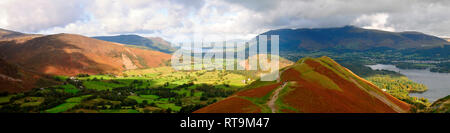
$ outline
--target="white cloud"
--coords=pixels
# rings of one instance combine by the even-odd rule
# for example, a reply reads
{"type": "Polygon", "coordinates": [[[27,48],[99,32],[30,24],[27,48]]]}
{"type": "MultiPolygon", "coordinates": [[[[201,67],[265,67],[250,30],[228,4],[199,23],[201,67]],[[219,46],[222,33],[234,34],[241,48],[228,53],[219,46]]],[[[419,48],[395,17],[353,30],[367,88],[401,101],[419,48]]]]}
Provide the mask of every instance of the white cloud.
{"type": "Polygon", "coordinates": [[[377,14],[369,15],[363,15],[357,18],[352,24],[357,26],[369,29],[376,29],[388,31],[395,31],[395,29],[394,28],[387,25],[388,17],[389,19],[389,14],[383,13],[375,13],[377,14]]]}
{"type": "Polygon", "coordinates": [[[432,0],[428,1],[416,0],[379,0],[375,1],[369,0],[285,0],[281,1],[267,0],[250,0],[246,1],[230,0],[191,0],[187,1],[181,0],[79,0],[76,1],[57,0],[1,0],[0,5],[0,28],[15,30],[25,32],[50,34],[63,32],[81,34],[90,36],[101,35],[130,34],[138,34],[152,36],[158,36],[168,39],[176,38],[178,36],[196,36],[217,35],[229,39],[247,39],[253,36],[271,29],[286,28],[310,28],[343,26],[351,24],[367,28],[394,31],[414,30],[440,36],[450,35],[450,20],[447,16],[450,11],[450,2],[442,0],[432,0]]]}
{"type": "Polygon", "coordinates": [[[7,0],[0,3],[0,11],[2,14],[0,18],[3,21],[1,26],[10,29],[22,31],[32,32],[36,32],[40,30],[57,26],[61,26],[65,25],[82,18],[84,14],[83,9],[83,4],[85,0],[70,1],[64,0],[51,0],[53,1],[43,0],[22,1],[16,0],[7,0]]]}

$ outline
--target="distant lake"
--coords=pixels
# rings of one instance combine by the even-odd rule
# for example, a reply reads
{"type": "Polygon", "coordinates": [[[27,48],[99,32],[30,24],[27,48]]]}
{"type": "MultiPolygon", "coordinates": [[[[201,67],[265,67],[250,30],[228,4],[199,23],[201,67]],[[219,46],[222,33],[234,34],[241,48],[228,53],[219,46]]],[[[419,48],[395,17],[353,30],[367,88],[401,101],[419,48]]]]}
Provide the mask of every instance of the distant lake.
{"type": "Polygon", "coordinates": [[[426,85],[428,88],[427,92],[421,93],[410,93],[410,96],[420,97],[424,97],[426,98],[431,102],[433,102],[448,95],[450,95],[450,74],[448,73],[442,73],[430,72],[429,69],[425,69],[421,70],[417,69],[400,69],[393,65],[390,65],[379,64],[375,65],[366,65],[369,67],[375,70],[388,70],[398,72],[406,76],[413,81],[426,85]]]}

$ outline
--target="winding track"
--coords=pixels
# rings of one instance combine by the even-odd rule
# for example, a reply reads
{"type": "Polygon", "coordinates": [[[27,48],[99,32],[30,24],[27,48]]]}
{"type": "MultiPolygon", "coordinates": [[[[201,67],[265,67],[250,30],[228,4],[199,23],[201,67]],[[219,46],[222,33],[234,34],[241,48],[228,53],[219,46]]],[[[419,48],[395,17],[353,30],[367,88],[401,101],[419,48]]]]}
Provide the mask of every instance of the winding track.
{"type": "Polygon", "coordinates": [[[267,103],[268,107],[270,108],[272,113],[276,113],[277,112],[277,108],[275,104],[276,100],[278,99],[279,93],[287,84],[287,82],[284,82],[282,86],[278,87],[274,92],[272,96],[268,102],[267,103]]]}

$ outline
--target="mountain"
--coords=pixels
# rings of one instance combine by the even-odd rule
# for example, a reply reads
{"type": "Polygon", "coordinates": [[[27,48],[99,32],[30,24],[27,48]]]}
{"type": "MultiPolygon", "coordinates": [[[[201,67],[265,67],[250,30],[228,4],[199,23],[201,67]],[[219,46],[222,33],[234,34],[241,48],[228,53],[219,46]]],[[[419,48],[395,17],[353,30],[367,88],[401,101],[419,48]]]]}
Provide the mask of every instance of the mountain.
{"type": "Polygon", "coordinates": [[[113,73],[119,73],[125,70],[130,69],[154,67],[163,65],[170,59],[170,55],[156,51],[129,47],[123,44],[116,43],[99,40],[79,35],[71,34],[57,34],[53,35],[50,35],[38,37],[22,42],[18,42],[13,40],[7,41],[0,41],[0,57],[9,62],[21,66],[28,69],[46,74],[59,75],[76,75],[82,73],[90,74],[113,73]]]}
{"type": "Polygon", "coordinates": [[[376,48],[403,49],[407,49],[411,48],[416,49],[420,49],[436,47],[444,45],[449,45],[450,43],[443,39],[433,36],[417,32],[392,32],[377,30],[365,29],[352,26],[344,26],[346,27],[332,28],[302,29],[286,29],[272,30],[264,33],[261,35],[280,35],[280,51],[288,51],[311,50],[351,50],[362,51],[376,48]]]}
{"type": "Polygon", "coordinates": [[[449,42],[450,42],[450,38],[442,38],[445,40],[449,42]]]}
{"type": "Polygon", "coordinates": [[[33,34],[26,34],[14,31],[7,30],[3,29],[0,28],[0,41],[13,41],[13,40],[17,42],[23,42],[31,39],[37,37],[38,37],[43,35],[33,34]]]}
{"type": "Polygon", "coordinates": [[[175,51],[176,49],[170,46],[170,43],[166,41],[161,38],[155,37],[151,37],[147,38],[136,35],[120,35],[116,36],[104,36],[92,37],[101,40],[107,41],[114,42],[131,45],[140,46],[148,48],[154,50],[160,51],[166,53],[171,53],[175,51]]]}
{"type": "Polygon", "coordinates": [[[299,112],[306,113],[390,113],[409,112],[410,105],[397,99],[378,88],[374,85],[356,75],[330,58],[326,57],[319,58],[303,58],[293,65],[281,69],[281,75],[279,81],[266,82],[260,81],[256,81],[249,85],[243,90],[225,99],[195,111],[195,113],[263,113],[274,112],[295,113],[299,112]]]}
{"type": "Polygon", "coordinates": [[[25,34],[18,32],[8,30],[2,29],[0,27],[0,39],[14,37],[18,36],[22,36],[25,35],[25,34]]]}
{"type": "Polygon", "coordinates": [[[5,92],[3,91],[12,92],[21,92],[29,90],[36,87],[43,87],[52,85],[57,84],[57,82],[51,79],[50,79],[43,75],[30,71],[28,71],[17,66],[9,63],[2,59],[0,59],[0,92],[5,92]]]}

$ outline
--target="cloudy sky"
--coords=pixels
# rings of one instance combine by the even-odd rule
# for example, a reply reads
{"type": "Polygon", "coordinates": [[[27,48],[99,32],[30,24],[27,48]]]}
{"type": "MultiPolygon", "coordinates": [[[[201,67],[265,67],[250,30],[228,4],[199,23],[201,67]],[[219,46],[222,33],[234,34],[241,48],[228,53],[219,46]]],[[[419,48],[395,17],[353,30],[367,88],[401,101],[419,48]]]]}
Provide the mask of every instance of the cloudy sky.
{"type": "Polygon", "coordinates": [[[366,28],[394,31],[418,31],[442,37],[450,37],[450,1],[445,0],[313,0],[204,0],[83,0],[0,0],[0,28],[8,29],[28,33],[52,34],[57,33],[74,33],[90,36],[127,34],[136,34],[148,36],[159,36],[169,40],[179,36],[200,35],[218,35],[236,39],[247,39],[271,29],[288,28],[308,28],[335,27],[347,25],[353,25],[366,28]]]}

